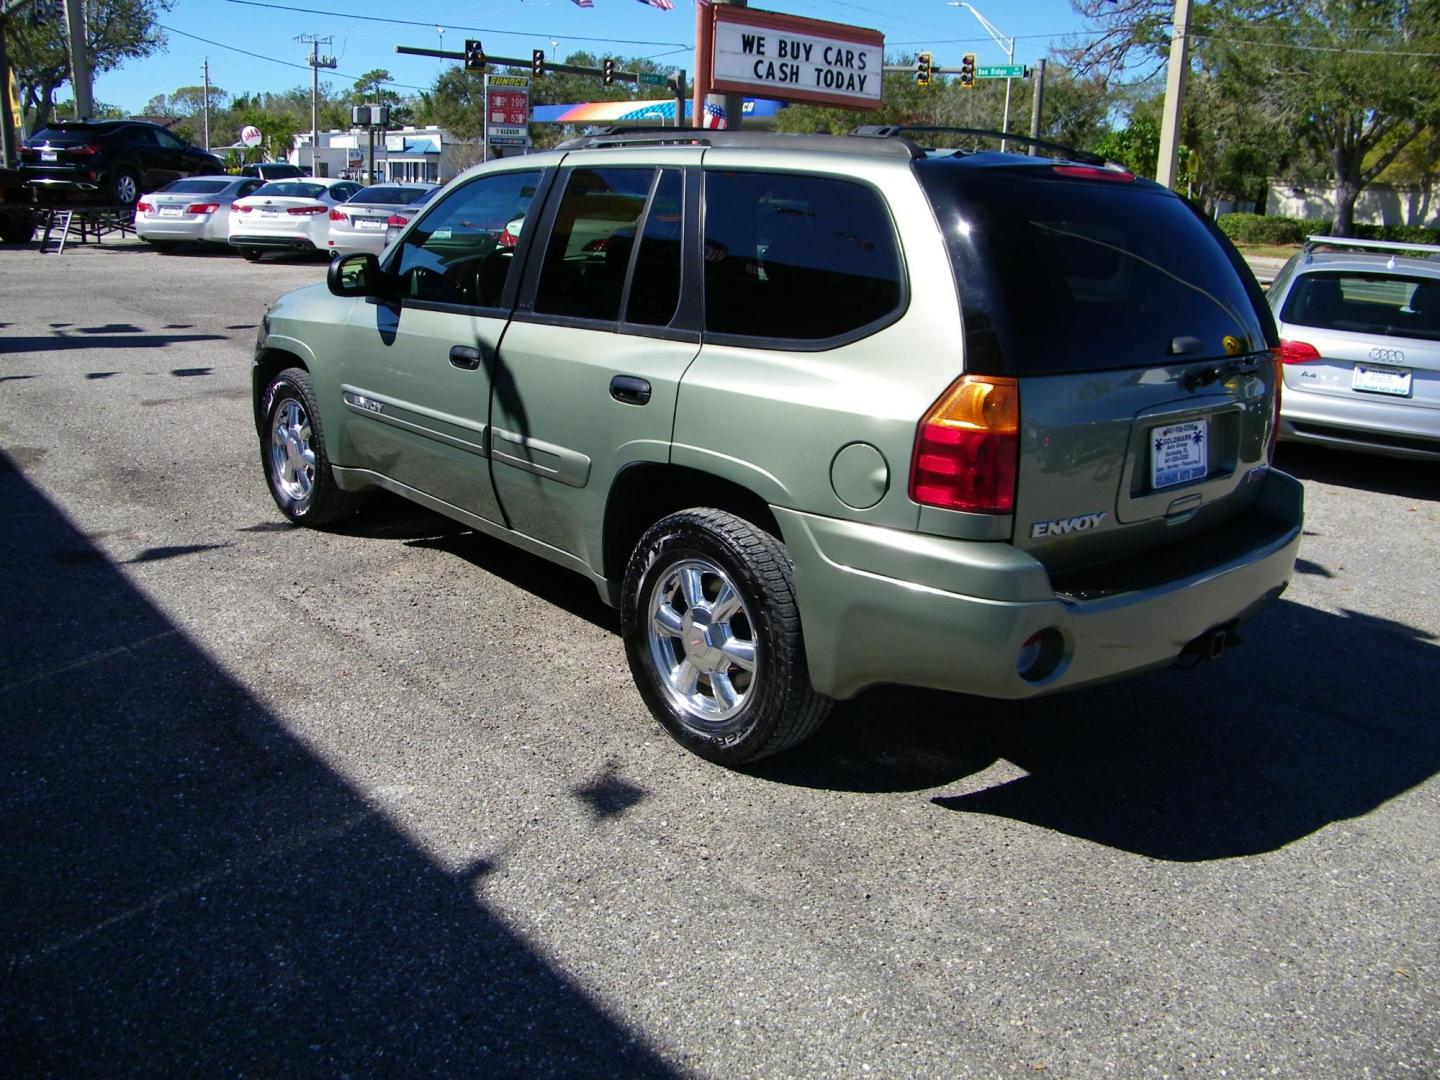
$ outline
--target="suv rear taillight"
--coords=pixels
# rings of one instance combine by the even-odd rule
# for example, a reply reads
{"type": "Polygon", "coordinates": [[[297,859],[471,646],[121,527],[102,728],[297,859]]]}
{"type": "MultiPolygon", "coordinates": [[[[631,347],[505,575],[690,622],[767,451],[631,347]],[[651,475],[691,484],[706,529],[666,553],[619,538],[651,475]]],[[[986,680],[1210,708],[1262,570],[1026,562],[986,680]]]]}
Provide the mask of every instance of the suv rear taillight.
{"type": "Polygon", "coordinates": [[[1282,364],[1297,364],[1315,361],[1321,359],[1321,354],[1313,345],[1300,341],[1282,340],[1275,353],[1282,364]]]}
{"type": "Polygon", "coordinates": [[[928,411],[918,426],[908,492],[915,503],[945,509],[986,513],[1009,513],[1013,511],[1018,465],[1019,387],[1013,378],[966,375],[955,381],[928,411]]]}
{"type": "Polygon", "coordinates": [[[1284,379],[1283,372],[1284,357],[1283,353],[1285,343],[1272,349],[1273,367],[1273,395],[1271,425],[1267,442],[1266,463],[1273,463],[1274,455],[1278,439],[1280,421],[1281,399],[1284,379]]]}
{"type": "Polygon", "coordinates": [[[186,214],[203,214],[216,212],[219,208],[219,203],[194,203],[189,205],[186,209],[186,214]]]}

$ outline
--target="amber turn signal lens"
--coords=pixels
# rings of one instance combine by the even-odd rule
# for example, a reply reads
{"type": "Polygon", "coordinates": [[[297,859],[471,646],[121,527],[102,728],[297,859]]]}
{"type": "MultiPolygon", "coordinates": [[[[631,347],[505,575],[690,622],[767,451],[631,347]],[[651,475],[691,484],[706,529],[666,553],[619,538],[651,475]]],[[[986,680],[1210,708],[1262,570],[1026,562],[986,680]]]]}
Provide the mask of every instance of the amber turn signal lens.
{"type": "Polygon", "coordinates": [[[1015,434],[1019,426],[1019,394],[1016,380],[1008,378],[968,375],[957,380],[931,408],[922,421],[922,425],[935,425],[1000,434],[1015,434]]]}

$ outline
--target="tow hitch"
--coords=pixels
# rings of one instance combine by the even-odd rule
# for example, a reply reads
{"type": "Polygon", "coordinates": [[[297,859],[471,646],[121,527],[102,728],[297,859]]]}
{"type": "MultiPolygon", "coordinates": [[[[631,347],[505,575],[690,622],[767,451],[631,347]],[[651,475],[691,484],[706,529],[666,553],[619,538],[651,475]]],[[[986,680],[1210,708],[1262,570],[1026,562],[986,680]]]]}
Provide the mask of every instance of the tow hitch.
{"type": "Polygon", "coordinates": [[[1219,659],[1227,647],[1241,644],[1242,640],[1234,624],[1208,630],[1187,644],[1175,661],[1175,666],[1186,671],[1194,670],[1202,661],[1219,659]]]}

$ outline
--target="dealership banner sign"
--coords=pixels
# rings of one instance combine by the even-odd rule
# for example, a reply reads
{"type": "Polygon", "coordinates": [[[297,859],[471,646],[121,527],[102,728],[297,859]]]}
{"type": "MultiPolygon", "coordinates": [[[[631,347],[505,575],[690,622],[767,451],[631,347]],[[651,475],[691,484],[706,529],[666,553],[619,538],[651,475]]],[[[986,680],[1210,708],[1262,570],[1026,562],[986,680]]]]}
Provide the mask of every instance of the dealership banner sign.
{"type": "Polygon", "coordinates": [[[882,105],[883,34],[869,29],[728,5],[713,5],[713,52],[711,86],[716,91],[832,106],[873,109],[882,105]]]}

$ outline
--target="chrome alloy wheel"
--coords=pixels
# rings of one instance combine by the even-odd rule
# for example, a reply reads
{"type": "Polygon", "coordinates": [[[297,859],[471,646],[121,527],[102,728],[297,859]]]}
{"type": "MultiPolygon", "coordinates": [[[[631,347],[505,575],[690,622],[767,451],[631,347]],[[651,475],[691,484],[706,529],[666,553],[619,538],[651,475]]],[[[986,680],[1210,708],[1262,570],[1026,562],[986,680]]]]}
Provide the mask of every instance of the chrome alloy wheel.
{"type": "Polygon", "coordinates": [[[122,173],[117,177],[115,185],[115,196],[122,204],[129,205],[134,203],[138,198],[138,186],[134,178],[127,173],[122,173]]]}
{"type": "Polygon", "coordinates": [[[651,589],[648,606],[648,638],[651,657],[664,689],[686,725],[701,734],[714,735],[745,707],[753,687],[758,659],[755,627],[741,595],[726,572],[709,560],[692,556],[668,568],[651,589]]]}
{"type": "Polygon", "coordinates": [[[285,398],[273,414],[270,456],[272,482],[281,495],[298,504],[304,504],[314,489],[316,456],[311,444],[311,423],[303,404],[295,398],[285,398]]]}

